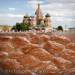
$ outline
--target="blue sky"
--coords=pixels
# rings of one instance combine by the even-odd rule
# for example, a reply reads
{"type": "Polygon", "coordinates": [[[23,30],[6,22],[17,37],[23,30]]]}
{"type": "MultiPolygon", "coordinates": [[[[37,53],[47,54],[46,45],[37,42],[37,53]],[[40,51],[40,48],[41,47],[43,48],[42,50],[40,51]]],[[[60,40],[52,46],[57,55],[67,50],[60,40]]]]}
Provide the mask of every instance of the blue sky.
{"type": "Polygon", "coordinates": [[[37,3],[40,3],[41,4],[41,8],[43,12],[44,16],[47,12],[48,13],[51,15],[52,25],[53,27],[57,27],[58,25],[62,25],[62,26],[67,28],[71,27],[75,27],[75,0],[0,0],[0,22],[1,26],[3,24],[13,25],[17,22],[22,22],[23,16],[27,14],[31,15],[35,15],[35,11],[37,7],[37,3]]]}

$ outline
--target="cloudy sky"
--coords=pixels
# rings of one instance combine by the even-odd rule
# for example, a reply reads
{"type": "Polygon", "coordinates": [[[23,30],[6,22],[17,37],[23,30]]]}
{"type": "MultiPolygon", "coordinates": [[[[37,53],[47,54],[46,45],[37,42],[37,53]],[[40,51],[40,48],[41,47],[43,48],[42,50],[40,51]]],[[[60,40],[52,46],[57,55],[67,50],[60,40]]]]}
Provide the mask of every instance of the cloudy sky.
{"type": "Polygon", "coordinates": [[[75,27],[75,0],[0,0],[0,24],[2,25],[4,24],[13,25],[17,22],[22,22],[23,16],[27,14],[34,16],[35,15],[35,11],[37,7],[37,3],[40,3],[41,4],[41,8],[43,12],[44,16],[47,12],[48,13],[51,15],[52,25],[53,27],[57,27],[58,25],[62,25],[64,28],[75,27]]]}

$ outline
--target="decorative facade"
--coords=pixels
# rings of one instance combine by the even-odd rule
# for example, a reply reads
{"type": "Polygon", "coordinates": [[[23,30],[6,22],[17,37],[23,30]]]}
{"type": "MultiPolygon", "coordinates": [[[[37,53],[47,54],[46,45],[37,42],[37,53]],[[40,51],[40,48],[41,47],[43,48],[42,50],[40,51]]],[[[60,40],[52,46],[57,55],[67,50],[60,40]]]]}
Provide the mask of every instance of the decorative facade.
{"type": "Polygon", "coordinates": [[[38,26],[45,25],[47,27],[51,27],[51,16],[47,13],[44,17],[42,11],[40,7],[40,5],[39,3],[35,13],[35,16],[26,16],[28,15],[24,16],[23,21],[23,23],[27,23],[31,25],[32,26],[38,26]]]}

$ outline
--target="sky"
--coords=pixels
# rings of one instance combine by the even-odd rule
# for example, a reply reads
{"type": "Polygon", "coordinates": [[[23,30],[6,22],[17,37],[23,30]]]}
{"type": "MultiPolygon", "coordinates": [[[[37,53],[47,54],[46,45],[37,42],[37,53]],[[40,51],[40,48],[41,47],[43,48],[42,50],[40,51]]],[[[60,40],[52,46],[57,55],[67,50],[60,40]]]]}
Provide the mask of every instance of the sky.
{"type": "Polygon", "coordinates": [[[61,25],[65,28],[75,27],[75,0],[0,0],[0,25],[7,25],[5,24],[10,25],[15,25],[17,21],[18,22],[22,22],[23,18],[24,15],[28,15],[33,16],[35,15],[35,11],[37,7],[37,4],[40,3],[42,12],[43,12],[43,15],[47,15],[45,14],[48,13],[51,15],[52,27],[56,27],[60,25],[61,25]]]}

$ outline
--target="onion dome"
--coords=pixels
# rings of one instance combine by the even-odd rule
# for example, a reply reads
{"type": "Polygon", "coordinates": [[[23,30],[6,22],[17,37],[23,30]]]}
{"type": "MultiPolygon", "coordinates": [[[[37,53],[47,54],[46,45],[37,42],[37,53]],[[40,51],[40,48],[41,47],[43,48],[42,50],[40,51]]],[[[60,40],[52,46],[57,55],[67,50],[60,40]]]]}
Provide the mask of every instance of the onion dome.
{"type": "Polygon", "coordinates": [[[45,16],[46,17],[50,17],[50,14],[47,13],[45,16]]]}
{"type": "Polygon", "coordinates": [[[24,18],[29,18],[29,16],[27,15],[25,15],[24,18]]]}

